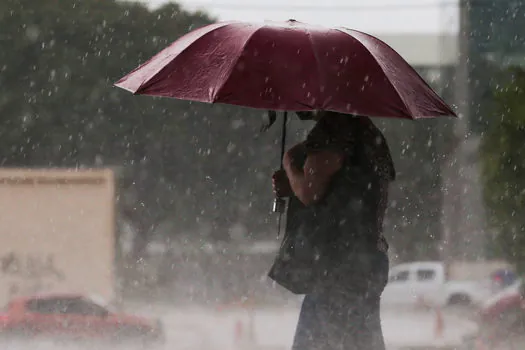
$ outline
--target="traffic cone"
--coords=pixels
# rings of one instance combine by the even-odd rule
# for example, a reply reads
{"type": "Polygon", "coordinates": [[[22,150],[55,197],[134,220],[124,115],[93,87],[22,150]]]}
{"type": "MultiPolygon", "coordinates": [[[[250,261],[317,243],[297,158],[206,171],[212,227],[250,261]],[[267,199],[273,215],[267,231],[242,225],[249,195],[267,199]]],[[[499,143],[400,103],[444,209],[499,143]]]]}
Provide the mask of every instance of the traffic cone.
{"type": "Polygon", "coordinates": [[[444,321],[442,313],[440,308],[436,306],[435,311],[435,327],[434,332],[435,338],[440,338],[443,336],[444,328],[444,321]]]}
{"type": "Polygon", "coordinates": [[[244,339],[243,335],[244,335],[243,325],[241,321],[239,320],[238,320],[235,325],[234,334],[234,340],[236,344],[240,344],[243,343],[244,339]]]}
{"type": "Polygon", "coordinates": [[[415,308],[419,310],[419,309],[423,309],[424,307],[424,300],[421,296],[417,296],[416,299],[415,308]]]}
{"type": "Polygon", "coordinates": [[[417,296],[416,301],[416,309],[419,310],[427,311],[432,310],[432,307],[430,303],[421,296],[417,296]]]}
{"type": "Polygon", "coordinates": [[[482,340],[478,339],[477,339],[475,343],[475,350],[489,350],[487,346],[485,346],[484,342],[482,340]]]}

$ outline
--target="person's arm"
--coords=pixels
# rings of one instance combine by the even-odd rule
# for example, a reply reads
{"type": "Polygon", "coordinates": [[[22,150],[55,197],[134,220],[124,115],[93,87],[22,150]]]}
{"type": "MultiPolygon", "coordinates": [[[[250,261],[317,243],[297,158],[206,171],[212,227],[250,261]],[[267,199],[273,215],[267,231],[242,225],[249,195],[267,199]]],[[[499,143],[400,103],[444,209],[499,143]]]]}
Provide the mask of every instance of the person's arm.
{"type": "Polygon", "coordinates": [[[286,153],[283,161],[283,165],[289,180],[291,188],[297,198],[306,206],[310,205],[321,199],[325,194],[332,177],[342,166],[343,160],[343,155],[333,150],[319,150],[319,151],[308,153],[303,170],[299,169],[294,163],[293,156],[290,152],[286,153]]]}

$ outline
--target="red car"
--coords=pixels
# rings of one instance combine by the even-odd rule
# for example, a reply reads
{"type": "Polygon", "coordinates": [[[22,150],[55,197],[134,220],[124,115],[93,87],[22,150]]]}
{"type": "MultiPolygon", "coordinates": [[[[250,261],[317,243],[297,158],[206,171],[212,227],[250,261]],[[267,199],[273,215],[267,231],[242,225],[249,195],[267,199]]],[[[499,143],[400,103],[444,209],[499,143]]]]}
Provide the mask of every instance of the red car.
{"type": "Polygon", "coordinates": [[[521,280],[519,280],[498,293],[481,305],[482,306],[479,312],[480,323],[491,323],[500,321],[509,312],[521,312],[521,305],[523,298],[523,286],[521,280]]]}
{"type": "Polygon", "coordinates": [[[79,340],[140,341],[144,343],[155,343],[164,341],[164,333],[160,321],[151,321],[145,318],[112,312],[88,298],[80,295],[48,295],[46,296],[22,297],[11,300],[0,315],[0,336],[7,338],[23,337],[25,339],[36,337],[43,337],[64,340],[79,340]]]}
{"type": "Polygon", "coordinates": [[[483,304],[479,312],[477,321],[479,330],[465,339],[465,343],[462,349],[469,350],[479,349],[490,350],[525,349],[524,339],[525,333],[525,306],[524,302],[525,288],[520,279],[513,284],[494,296],[483,304]]]}

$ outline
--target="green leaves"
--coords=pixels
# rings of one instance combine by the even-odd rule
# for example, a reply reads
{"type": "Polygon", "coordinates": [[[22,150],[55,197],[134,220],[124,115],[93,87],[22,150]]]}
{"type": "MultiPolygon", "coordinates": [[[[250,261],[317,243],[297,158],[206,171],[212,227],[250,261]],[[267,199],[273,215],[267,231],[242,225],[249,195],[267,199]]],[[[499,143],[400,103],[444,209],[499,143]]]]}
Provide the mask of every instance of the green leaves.
{"type": "MultiPolygon", "coordinates": [[[[171,220],[178,231],[197,230],[200,225],[212,227],[216,238],[226,238],[233,223],[241,223],[252,233],[275,237],[275,217],[270,214],[272,198],[270,175],[278,167],[280,131],[279,123],[263,135],[259,134],[264,112],[224,105],[205,105],[174,100],[132,95],[112,86],[114,82],[190,30],[211,23],[213,19],[202,13],[188,13],[172,2],[152,12],[140,4],[110,0],[2,0],[0,4],[0,119],[0,164],[7,166],[89,166],[98,165],[123,167],[124,176],[120,184],[122,193],[133,199],[121,204],[121,212],[135,224],[146,239],[163,220],[171,220]]],[[[439,161],[449,131],[431,122],[392,121],[387,122],[386,132],[399,175],[390,197],[397,205],[391,209],[387,229],[395,244],[408,256],[428,257],[436,249],[435,242],[439,236],[440,194],[439,161]]],[[[291,129],[303,130],[305,125],[292,118],[291,129]]],[[[291,131],[288,145],[304,137],[291,131]]]]}
{"type": "Polygon", "coordinates": [[[483,136],[482,144],[483,178],[485,187],[484,195],[489,211],[489,217],[491,225],[497,233],[495,241],[496,248],[503,253],[505,257],[519,264],[521,268],[525,257],[525,217],[523,213],[525,208],[525,73],[522,69],[510,69],[501,80],[501,84],[495,88],[494,94],[495,102],[495,109],[487,130],[483,136]]]}

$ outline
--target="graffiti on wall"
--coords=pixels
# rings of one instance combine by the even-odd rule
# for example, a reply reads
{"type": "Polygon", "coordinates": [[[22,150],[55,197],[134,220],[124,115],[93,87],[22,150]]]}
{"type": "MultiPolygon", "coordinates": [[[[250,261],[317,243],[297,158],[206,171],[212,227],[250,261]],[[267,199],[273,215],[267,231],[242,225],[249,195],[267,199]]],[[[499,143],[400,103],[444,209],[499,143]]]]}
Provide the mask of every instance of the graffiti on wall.
{"type": "Polygon", "coordinates": [[[53,254],[17,254],[13,252],[8,253],[0,256],[0,272],[4,281],[9,284],[8,288],[10,296],[34,294],[44,292],[51,289],[56,283],[64,280],[65,276],[64,272],[56,266],[53,254]]]}

